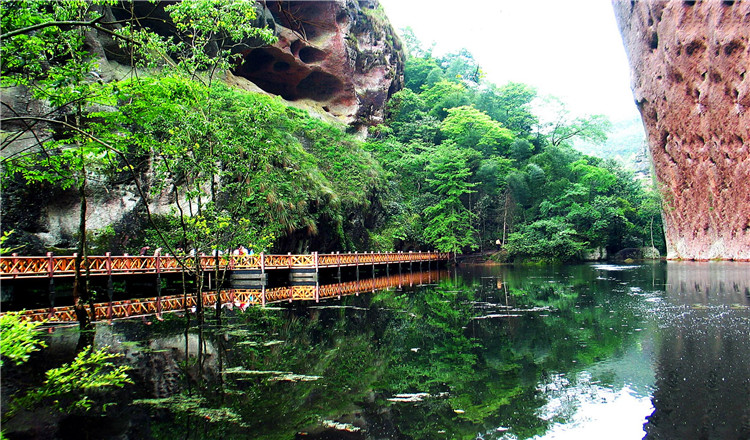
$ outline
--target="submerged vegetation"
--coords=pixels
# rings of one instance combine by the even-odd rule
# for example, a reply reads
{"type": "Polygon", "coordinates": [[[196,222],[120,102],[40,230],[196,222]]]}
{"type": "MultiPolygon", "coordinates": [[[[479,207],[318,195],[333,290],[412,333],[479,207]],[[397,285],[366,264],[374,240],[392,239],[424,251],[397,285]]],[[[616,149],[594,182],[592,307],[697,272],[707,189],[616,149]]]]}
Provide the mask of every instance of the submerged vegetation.
{"type": "MultiPolygon", "coordinates": [[[[156,244],[175,254],[180,249],[227,249],[242,244],[259,251],[436,249],[457,252],[494,249],[499,239],[500,259],[572,260],[595,248],[615,252],[623,248],[650,245],[663,248],[658,199],[613,162],[583,155],[569,146],[574,139],[605,140],[608,122],[600,116],[571,119],[560,102],[549,102],[556,119],[542,122],[531,107],[539,98],[532,87],[514,82],[501,86],[489,83],[468,51],[436,57],[421,47],[408,29],[404,36],[410,51],[405,69],[405,87],[391,98],[387,120],[362,141],[342,127],[323,122],[274,98],[231,88],[218,81],[239,55],[232,45],[238,40],[261,46],[274,40],[269,30],[251,26],[257,12],[251,4],[204,0],[187,0],[165,8],[176,26],[175,33],[167,38],[139,25],[134,14],[114,28],[105,27],[101,7],[121,8],[113,1],[18,1],[7,4],[2,19],[3,47],[2,84],[5,90],[23,91],[51,108],[43,114],[3,114],[3,126],[13,131],[3,138],[3,189],[12,199],[44,190],[77,192],[82,212],[76,250],[83,259],[91,247],[134,252],[146,244],[156,244]],[[91,235],[86,226],[86,206],[96,188],[131,185],[144,201],[170,200],[173,213],[157,215],[149,212],[149,202],[138,205],[136,216],[91,235]],[[123,79],[101,80],[96,59],[87,49],[85,33],[94,30],[109,34],[119,45],[119,59],[130,59],[132,71],[123,79]],[[17,148],[15,143],[32,132],[37,138],[30,146],[17,148]]],[[[4,202],[6,222],[20,231],[23,218],[4,202]]]]}

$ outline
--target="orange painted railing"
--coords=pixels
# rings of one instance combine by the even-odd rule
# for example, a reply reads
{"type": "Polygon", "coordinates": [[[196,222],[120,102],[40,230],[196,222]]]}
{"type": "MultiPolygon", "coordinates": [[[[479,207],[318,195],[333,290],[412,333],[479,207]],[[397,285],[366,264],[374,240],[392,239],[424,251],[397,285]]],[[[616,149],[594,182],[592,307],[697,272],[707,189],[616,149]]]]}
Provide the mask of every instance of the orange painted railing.
{"type": "MultiPolygon", "coordinates": [[[[366,253],[326,254],[315,253],[300,255],[267,255],[263,253],[255,255],[226,255],[218,257],[220,269],[243,270],[257,269],[261,271],[279,269],[306,268],[325,268],[364,265],[406,263],[446,260],[452,258],[450,253],[424,252],[366,253]]],[[[194,269],[196,264],[194,257],[154,256],[113,256],[108,253],[104,256],[88,256],[82,267],[82,274],[87,270],[92,275],[117,275],[159,273],[171,273],[194,269]]],[[[13,255],[0,257],[0,279],[71,277],[75,274],[75,256],[57,256],[50,254],[34,257],[13,255]]],[[[202,256],[198,258],[202,270],[212,270],[216,265],[216,256],[202,256]]]]}
{"type": "MultiPolygon", "coordinates": [[[[354,281],[322,285],[296,286],[249,289],[230,289],[221,291],[221,303],[227,308],[263,305],[280,301],[311,300],[317,301],[321,299],[334,298],[389,288],[434,283],[449,276],[448,271],[425,271],[399,274],[385,277],[368,278],[354,281]]],[[[157,314],[167,312],[190,310],[196,306],[196,295],[176,295],[96,303],[93,308],[96,320],[119,319],[157,314]]],[[[78,321],[72,306],[49,308],[23,311],[23,318],[33,321],[54,323],[78,321]]],[[[217,292],[204,292],[203,297],[203,307],[214,307],[217,301],[217,292]]],[[[87,310],[91,315],[91,308],[87,306],[87,310]]]]}

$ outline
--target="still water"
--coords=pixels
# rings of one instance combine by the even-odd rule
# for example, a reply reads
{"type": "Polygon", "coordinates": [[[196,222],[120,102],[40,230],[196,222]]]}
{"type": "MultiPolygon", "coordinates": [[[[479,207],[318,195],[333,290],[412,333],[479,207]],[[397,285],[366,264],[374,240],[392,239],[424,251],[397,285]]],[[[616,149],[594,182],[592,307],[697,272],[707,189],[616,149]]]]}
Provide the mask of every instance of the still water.
{"type": "MultiPolygon", "coordinates": [[[[292,303],[264,309],[225,310],[221,324],[211,320],[198,327],[195,317],[173,314],[160,321],[153,318],[99,324],[94,338],[96,346],[110,345],[132,369],[134,384],[112,394],[95,396],[101,402],[118,402],[104,413],[61,415],[43,408],[20,414],[2,424],[7,438],[254,439],[743,439],[750,439],[750,265],[735,263],[656,263],[640,265],[601,264],[533,267],[476,266],[447,271],[433,284],[391,289],[317,303],[292,303]]],[[[42,371],[72,359],[79,337],[74,329],[57,329],[46,336],[49,347],[22,368],[3,366],[3,400],[40,380],[42,371]]]]}

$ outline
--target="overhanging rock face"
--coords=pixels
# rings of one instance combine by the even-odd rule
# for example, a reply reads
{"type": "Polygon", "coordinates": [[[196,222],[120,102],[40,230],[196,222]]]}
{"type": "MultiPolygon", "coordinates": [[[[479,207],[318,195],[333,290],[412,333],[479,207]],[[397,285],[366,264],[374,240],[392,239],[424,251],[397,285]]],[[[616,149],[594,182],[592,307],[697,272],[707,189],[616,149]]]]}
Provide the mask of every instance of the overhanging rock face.
{"type": "Polygon", "coordinates": [[[251,49],[243,52],[243,61],[234,71],[235,75],[248,79],[267,92],[278,95],[291,102],[306,102],[357,128],[382,123],[386,101],[394,93],[402,88],[404,56],[400,43],[377,0],[336,0],[332,1],[301,1],[261,2],[265,23],[274,28],[279,41],[271,46],[251,49]]]}
{"type": "Polygon", "coordinates": [[[669,259],[718,259],[750,261],[750,77],[750,1],[634,1],[612,0],[632,71],[632,89],[646,129],[656,177],[663,197],[666,240],[669,259]]]}

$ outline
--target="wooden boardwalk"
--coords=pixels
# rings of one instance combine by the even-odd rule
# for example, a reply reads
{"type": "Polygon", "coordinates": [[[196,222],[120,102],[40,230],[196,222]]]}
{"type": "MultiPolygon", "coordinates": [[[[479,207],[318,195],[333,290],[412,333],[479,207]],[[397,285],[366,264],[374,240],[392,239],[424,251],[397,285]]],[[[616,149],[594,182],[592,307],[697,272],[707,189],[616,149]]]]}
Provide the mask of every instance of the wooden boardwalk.
{"type": "MultiPolygon", "coordinates": [[[[448,271],[435,271],[414,272],[322,285],[291,286],[270,288],[261,287],[256,289],[226,289],[220,291],[223,307],[230,308],[238,307],[244,309],[250,306],[264,306],[270,303],[299,300],[316,301],[373,291],[381,289],[434,283],[449,276],[448,271]]],[[[191,310],[196,306],[197,295],[179,295],[94,303],[95,320],[104,320],[121,319],[161,314],[161,313],[191,310]]],[[[64,306],[40,309],[22,311],[24,319],[40,322],[55,323],[77,322],[77,318],[72,306],[64,306]]],[[[203,292],[203,303],[205,308],[214,308],[217,301],[217,292],[203,292]]],[[[91,314],[91,307],[85,307],[91,314]]]]}
{"type": "MultiPolygon", "coordinates": [[[[375,265],[450,260],[451,253],[425,252],[365,253],[310,254],[298,255],[289,254],[285,255],[264,254],[250,255],[220,256],[218,262],[221,270],[259,270],[262,274],[269,270],[292,269],[315,269],[375,265]]],[[[105,256],[88,256],[83,266],[82,273],[88,270],[89,275],[125,275],[175,273],[195,270],[196,262],[195,257],[185,256],[180,257],[168,256],[113,256],[108,252],[105,256]]],[[[75,273],[75,256],[57,256],[49,253],[45,256],[20,256],[16,255],[0,257],[0,280],[39,278],[73,277],[75,273]]],[[[214,270],[217,263],[215,256],[203,256],[199,258],[200,269],[204,271],[214,270]]]]}

